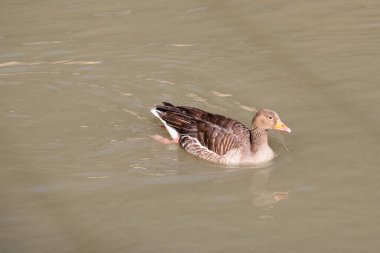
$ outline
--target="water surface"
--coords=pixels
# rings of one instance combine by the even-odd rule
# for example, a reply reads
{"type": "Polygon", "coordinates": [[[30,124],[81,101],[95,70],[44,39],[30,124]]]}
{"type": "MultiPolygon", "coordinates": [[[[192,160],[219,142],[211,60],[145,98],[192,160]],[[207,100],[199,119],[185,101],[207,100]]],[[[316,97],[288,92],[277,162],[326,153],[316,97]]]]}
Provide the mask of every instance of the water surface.
{"type": "Polygon", "coordinates": [[[377,1],[294,1],[290,2],[266,1],[88,1],[3,1],[0,10],[0,160],[0,252],[296,252],[379,252],[379,190],[379,131],[380,7],[377,1]],[[148,108],[162,101],[194,106],[234,118],[246,124],[251,121],[253,108],[268,108],[277,111],[282,119],[294,131],[290,134],[270,133],[270,143],[277,155],[272,163],[260,167],[240,168],[221,166],[198,160],[174,145],[165,146],[152,140],[149,135],[166,134],[148,108]],[[275,196],[288,193],[288,199],[277,201],[275,196]]]}

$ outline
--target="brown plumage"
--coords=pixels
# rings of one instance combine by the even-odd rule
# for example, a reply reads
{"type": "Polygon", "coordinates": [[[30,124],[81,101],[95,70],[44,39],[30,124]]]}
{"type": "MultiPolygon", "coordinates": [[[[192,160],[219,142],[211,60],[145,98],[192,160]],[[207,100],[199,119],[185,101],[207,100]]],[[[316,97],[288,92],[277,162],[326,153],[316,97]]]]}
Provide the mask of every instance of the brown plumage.
{"type": "Polygon", "coordinates": [[[164,124],[172,138],[177,141],[186,151],[203,159],[224,164],[238,165],[243,164],[257,164],[271,160],[275,156],[268,144],[267,130],[274,129],[290,132],[290,129],[282,123],[277,113],[266,109],[263,109],[257,112],[252,121],[251,128],[247,128],[246,126],[239,122],[221,115],[210,113],[197,108],[186,106],[175,106],[164,101],[162,105],[158,105],[152,108],[151,112],[161,120],[164,124]]]}

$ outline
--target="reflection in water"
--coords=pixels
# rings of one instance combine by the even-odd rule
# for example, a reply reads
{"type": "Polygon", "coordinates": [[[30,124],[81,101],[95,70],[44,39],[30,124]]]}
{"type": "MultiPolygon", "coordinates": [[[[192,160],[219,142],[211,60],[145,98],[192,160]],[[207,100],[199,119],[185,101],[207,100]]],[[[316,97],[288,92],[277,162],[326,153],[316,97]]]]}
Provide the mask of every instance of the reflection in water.
{"type": "Polygon", "coordinates": [[[70,60],[57,60],[59,61],[47,62],[28,62],[30,63],[24,62],[20,62],[16,61],[6,62],[0,63],[0,67],[23,66],[32,66],[46,64],[57,64],[76,65],[90,65],[101,64],[101,61],[85,61],[79,60],[74,61],[70,60]]]}
{"type": "Polygon", "coordinates": [[[289,198],[288,193],[290,192],[285,192],[271,191],[267,189],[268,180],[273,169],[270,167],[266,168],[260,169],[252,173],[252,182],[251,186],[249,190],[253,197],[252,204],[256,206],[270,208],[276,203],[281,200],[285,200],[289,198]]]}

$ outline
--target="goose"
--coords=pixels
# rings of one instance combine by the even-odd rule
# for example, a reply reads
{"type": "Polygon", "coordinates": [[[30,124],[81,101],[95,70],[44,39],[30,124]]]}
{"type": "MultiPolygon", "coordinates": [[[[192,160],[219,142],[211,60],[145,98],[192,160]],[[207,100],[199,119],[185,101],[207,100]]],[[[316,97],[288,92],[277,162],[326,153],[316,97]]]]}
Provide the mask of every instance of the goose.
{"type": "Polygon", "coordinates": [[[175,143],[180,145],[185,151],[202,159],[209,161],[227,165],[248,165],[259,164],[267,162],[274,158],[274,153],[268,144],[268,130],[271,129],[283,131],[291,133],[291,129],[284,124],[276,112],[266,109],[261,109],[254,115],[250,128],[235,120],[221,115],[211,113],[194,107],[186,106],[175,106],[167,102],[163,102],[163,105],[156,105],[151,108],[152,114],[160,119],[164,125],[172,139],[169,139],[156,134],[152,138],[166,144],[175,143]]]}

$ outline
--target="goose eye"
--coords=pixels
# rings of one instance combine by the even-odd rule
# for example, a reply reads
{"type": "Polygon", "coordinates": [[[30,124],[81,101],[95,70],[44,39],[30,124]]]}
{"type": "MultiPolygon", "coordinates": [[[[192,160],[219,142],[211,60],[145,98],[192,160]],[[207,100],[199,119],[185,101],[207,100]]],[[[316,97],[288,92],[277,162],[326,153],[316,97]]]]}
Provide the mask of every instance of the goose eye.
{"type": "Polygon", "coordinates": [[[271,116],[267,117],[272,120],[274,118],[271,116]]]}

